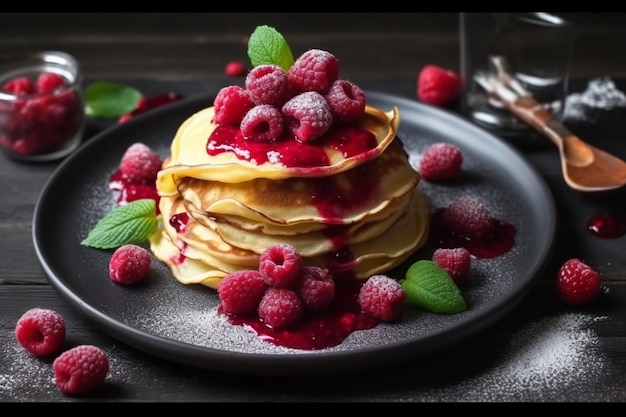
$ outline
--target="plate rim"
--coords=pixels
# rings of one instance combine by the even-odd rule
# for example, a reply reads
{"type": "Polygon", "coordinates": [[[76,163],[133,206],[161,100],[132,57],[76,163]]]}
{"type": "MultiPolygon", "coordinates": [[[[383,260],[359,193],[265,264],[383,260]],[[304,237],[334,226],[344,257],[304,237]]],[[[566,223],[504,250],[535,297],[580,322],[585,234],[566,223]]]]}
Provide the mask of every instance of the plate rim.
{"type": "Polygon", "coordinates": [[[556,211],[554,199],[545,181],[516,148],[474,125],[456,114],[444,109],[434,108],[402,96],[371,90],[365,90],[366,97],[396,103],[398,107],[416,108],[423,114],[462,126],[473,134],[481,135],[517,157],[535,180],[536,192],[547,206],[546,221],[550,230],[546,234],[544,256],[535,265],[532,275],[517,292],[505,299],[501,299],[478,317],[471,318],[470,323],[458,323],[426,340],[418,340],[422,343],[416,353],[414,339],[371,347],[356,351],[352,350],[295,354],[258,354],[227,351],[191,344],[157,335],[135,328],[108,315],[86,302],[68,286],[67,279],[57,275],[44,254],[40,242],[40,233],[43,210],[49,191],[61,175],[110,136],[120,135],[129,130],[187,109],[195,112],[212,103],[212,96],[199,95],[151,111],[125,123],[103,130],[91,138],[57,167],[42,189],[35,206],[32,227],[32,239],[37,257],[45,272],[49,282],[61,296],[99,328],[115,338],[142,351],[167,360],[198,368],[233,373],[268,375],[292,375],[296,367],[298,376],[324,375],[364,370],[362,360],[368,360],[367,370],[387,366],[404,359],[416,358],[430,353],[437,348],[449,346],[491,325],[514,309],[528,293],[544,268],[554,248],[556,225],[556,211]],[[172,355],[173,352],[186,354],[172,355]]]}

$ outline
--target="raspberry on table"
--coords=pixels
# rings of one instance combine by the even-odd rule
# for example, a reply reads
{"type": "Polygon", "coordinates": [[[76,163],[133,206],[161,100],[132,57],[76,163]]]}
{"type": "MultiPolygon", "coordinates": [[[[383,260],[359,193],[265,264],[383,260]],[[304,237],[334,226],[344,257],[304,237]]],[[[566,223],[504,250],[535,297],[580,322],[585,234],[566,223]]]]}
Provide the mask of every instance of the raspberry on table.
{"type": "Polygon", "coordinates": [[[433,144],[426,149],[422,155],[418,171],[424,180],[435,181],[448,181],[456,179],[462,171],[463,155],[460,149],[455,144],[444,142],[433,144]]]}
{"type": "Polygon", "coordinates": [[[336,80],[331,86],[325,97],[333,116],[333,120],[338,123],[352,123],[357,121],[363,115],[366,105],[366,100],[365,95],[359,86],[347,80],[336,80]]]}
{"type": "Polygon", "coordinates": [[[374,275],[367,279],[360,289],[358,296],[358,302],[362,311],[367,314],[375,318],[384,322],[390,322],[395,321],[399,318],[406,297],[406,293],[399,282],[385,275],[374,275]]]}
{"type": "Polygon", "coordinates": [[[223,88],[219,90],[214,101],[214,122],[219,125],[225,124],[228,125],[239,125],[244,117],[255,105],[249,92],[240,86],[232,85],[223,88]]]}
{"type": "Polygon", "coordinates": [[[143,143],[137,142],[128,147],[121,159],[120,164],[120,170],[123,176],[127,179],[134,182],[152,182],[156,180],[158,173],[162,166],[162,160],[152,149],[143,143]]]}
{"type": "Polygon", "coordinates": [[[65,394],[70,395],[80,395],[88,393],[94,390],[103,384],[109,371],[109,361],[104,351],[97,347],[92,345],[80,345],[64,352],[54,360],[52,366],[57,387],[65,394]]]}
{"type": "Polygon", "coordinates": [[[271,143],[282,139],[284,132],[284,122],[282,114],[276,107],[266,104],[262,104],[254,107],[245,115],[240,125],[240,131],[245,139],[255,142],[271,143]]]}
{"type": "Polygon", "coordinates": [[[557,273],[556,287],[560,298],[567,303],[574,306],[582,306],[588,304],[597,297],[601,290],[601,286],[599,273],[581,260],[577,258],[571,258],[562,264],[557,273]]]}
{"type": "Polygon", "coordinates": [[[268,287],[259,270],[239,270],[226,275],[219,283],[217,289],[218,294],[222,308],[226,313],[236,315],[247,315],[257,312],[260,302],[268,287]]]}
{"type": "Polygon", "coordinates": [[[267,285],[276,288],[293,288],[301,276],[303,269],[303,261],[300,254],[293,246],[286,244],[276,244],[269,247],[262,252],[259,258],[259,271],[267,285]]]}
{"type": "Polygon", "coordinates": [[[65,87],[67,84],[66,80],[58,74],[49,72],[44,72],[39,75],[36,82],[36,92],[40,94],[49,94],[53,92],[59,88],[65,87]]]}
{"type": "Polygon", "coordinates": [[[109,275],[111,280],[115,283],[129,285],[135,284],[143,280],[147,275],[151,266],[151,256],[148,250],[140,246],[133,244],[126,244],[116,249],[110,259],[109,266],[109,275]]]}
{"type": "Polygon", "coordinates": [[[288,79],[290,84],[296,93],[301,92],[314,91],[323,95],[327,93],[334,82],[338,79],[339,69],[339,62],[335,56],[328,51],[317,49],[311,49],[299,56],[290,68],[288,72],[288,79]]]}
{"type": "Polygon", "coordinates": [[[302,302],[305,310],[312,313],[317,314],[325,312],[332,302],[335,296],[335,283],[328,269],[315,266],[304,265],[302,275],[298,283],[296,291],[302,302]]]}
{"type": "Polygon", "coordinates": [[[471,266],[471,256],[469,250],[460,246],[459,248],[440,248],[436,249],[431,260],[434,262],[448,273],[455,283],[460,284],[466,282],[468,277],[471,266]]]}
{"type": "Polygon", "coordinates": [[[321,136],[332,126],[333,120],[332,113],[325,98],[321,94],[312,91],[299,94],[292,98],[283,105],[282,110],[286,129],[298,140],[305,142],[313,141],[321,136]]]}
{"type": "Polygon", "coordinates": [[[281,106],[291,97],[290,92],[290,88],[287,73],[284,69],[277,65],[272,64],[258,65],[250,71],[246,77],[245,82],[245,87],[255,104],[266,104],[277,107],[281,106]]]}
{"type": "Polygon", "coordinates": [[[473,239],[478,239],[485,238],[493,232],[494,228],[494,224],[489,210],[479,199],[468,197],[459,197],[451,203],[446,209],[443,218],[444,225],[450,229],[454,233],[473,239]]]}
{"type": "Polygon", "coordinates": [[[301,300],[296,293],[292,290],[284,288],[269,288],[265,293],[258,307],[258,313],[259,317],[267,326],[277,330],[286,329],[298,323],[304,315],[304,309],[301,300]]]}
{"type": "Polygon", "coordinates": [[[226,64],[225,69],[225,74],[230,77],[240,77],[246,74],[247,69],[243,62],[239,61],[231,61],[226,64]]]}
{"type": "Polygon", "coordinates": [[[418,76],[417,87],[417,96],[424,103],[436,106],[445,106],[456,100],[460,95],[462,87],[461,79],[457,73],[451,70],[435,65],[428,65],[423,67],[418,76]]]}
{"type": "Polygon", "coordinates": [[[27,351],[36,356],[46,356],[57,352],[65,342],[66,332],[66,328],[65,323],[61,315],[57,312],[49,309],[39,308],[32,308],[24,313],[18,320],[15,330],[15,336],[17,340],[27,351]]]}

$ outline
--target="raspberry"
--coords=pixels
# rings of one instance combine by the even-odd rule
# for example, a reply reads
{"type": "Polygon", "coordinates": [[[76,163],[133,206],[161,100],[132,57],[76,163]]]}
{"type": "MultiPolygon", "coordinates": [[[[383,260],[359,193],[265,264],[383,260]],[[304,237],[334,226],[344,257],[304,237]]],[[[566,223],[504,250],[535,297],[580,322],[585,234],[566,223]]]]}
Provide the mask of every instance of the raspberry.
{"type": "Polygon", "coordinates": [[[99,387],[105,381],[109,368],[109,363],[106,354],[98,347],[91,345],[80,345],[64,352],[55,359],[52,366],[57,387],[65,394],[70,395],[79,395],[88,393],[99,387]]]}
{"type": "Polygon", "coordinates": [[[292,98],[283,105],[282,111],[285,121],[285,126],[296,139],[305,142],[311,141],[316,139],[323,135],[331,126],[333,122],[332,114],[327,102],[323,96],[316,92],[311,91],[300,94],[292,98]]]}
{"type": "Polygon", "coordinates": [[[431,260],[434,262],[448,273],[455,283],[460,284],[465,282],[468,277],[471,265],[471,259],[470,252],[465,248],[459,247],[461,248],[440,248],[436,249],[431,260]]]}
{"type": "Polygon", "coordinates": [[[53,92],[57,89],[63,87],[67,86],[66,80],[61,76],[55,73],[45,72],[38,76],[36,86],[36,92],[40,94],[49,94],[53,92]]]}
{"type": "Polygon", "coordinates": [[[130,285],[140,282],[147,276],[151,266],[151,255],[145,248],[132,244],[126,244],[116,249],[110,259],[109,266],[109,275],[111,280],[116,283],[130,285]]]}
{"type": "Polygon", "coordinates": [[[298,251],[292,246],[285,244],[275,244],[262,252],[259,259],[259,270],[263,278],[267,285],[277,288],[293,288],[302,274],[303,268],[303,261],[298,251]]]}
{"type": "Polygon", "coordinates": [[[214,101],[214,123],[219,125],[224,124],[239,125],[244,117],[255,105],[248,91],[239,86],[232,85],[223,88],[218,92],[214,101]]]}
{"type": "Polygon", "coordinates": [[[137,142],[128,147],[121,159],[120,166],[121,174],[130,181],[135,182],[151,182],[155,181],[158,173],[162,166],[162,162],[160,158],[153,150],[143,143],[137,142]]]}
{"type": "Polygon", "coordinates": [[[445,211],[443,218],[444,225],[450,229],[454,233],[473,239],[478,239],[485,238],[493,231],[494,227],[490,213],[486,206],[479,200],[467,197],[460,197],[452,202],[445,211]]]}
{"type": "Polygon", "coordinates": [[[571,258],[564,263],[558,271],[556,284],[558,294],[562,300],[571,305],[578,306],[582,306],[589,303],[597,297],[601,289],[599,273],[577,258],[571,258]]]}
{"type": "Polygon", "coordinates": [[[32,82],[29,78],[24,76],[20,76],[12,79],[5,83],[2,88],[5,92],[17,95],[24,95],[31,94],[35,92],[35,87],[32,82]]]}
{"type": "Polygon", "coordinates": [[[289,69],[288,74],[289,83],[296,93],[311,91],[317,92],[323,95],[327,93],[333,83],[338,79],[339,67],[339,63],[334,55],[326,51],[318,49],[311,49],[300,56],[289,69]]]}
{"type": "Polygon", "coordinates": [[[263,278],[258,270],[239,270],[226,275],[219,283],[217,289],[221,304],[223,310],[227,313],[235,315],[248,315],[256,312],[263,296],[268,287],[263,278]]]}
{"type": "Polygon", "coordinates": [[[406,293],[399,282],[385,275],[375,275],[367,279],[360,290],[358,296],[358,301],[362,311],[382,321],[387,322],[396,321],[399,317],[406,297],[406,293]]]}
{"type": "Polygon", "coordinates": [[[230,77],[239,77],[244,76],[247,70],[246,66],[240,61],[229,61],[225,67],[225,74],[230,77]]]}
{"type": "Polygon", "coordinates": [[[32,308],[24,313],[17,322],[15,330],[15,335],[18,342],[28,351],[32,354],[38,356],[47,356],[59,350],[65,341],[66,331],[65,323],[60,314],[52,310],[40,308],[32,308]]]}
{"type": "Polygon", "coordinates": [[[335,295],[335,282],[329,274],[329,269],[312,266],[304,266],[302,276],[298,284],[296,292],[302,301],[305,310],[316,314],[325,312],[333,300],[335,295]]]}
{"type": "Polygon", "coordinates": [[[423,67],[418,76],[417,89],[417,96],[424,103],[436,106],[445,106],[451,103],[459,97],[462,85],[460,78],[456,72],[434,65],[428,65],[423,67]]]}
{"type": "Polygon", "coordinates": [[[366,103],[365,95],[361,88],[349,81],[345,80],[336,80],[331,86],[325,97],[333,116],[333,120],[338,123],[352,123],[359,119],[363,114],[365,109],[366,103]]]}
{"type": "Polygon", "coordinates": [[[246,114],[241,122],[240,129],[243,136],[246,140],[257,142],[271,143],[280,140],[284,132],[284,122],[282,114],[277,108],[266,104],[255,106],[246,114]]]}
{"type": "Polygon", "coordinates": [[[118,119],[118,123],[124,123],[138,115],[140,115],[148,111],[183,99],[184,95],[174,92],[168,92],[140,98],[135,105],[135,108],[129,113],[121,115],[118,119]]]}
{"type": "Polygon", "coordinates": [[[255,104],[268,104],[272,106],[279,107],[283,105],[290,97],[290,91],[287,73],[284,69],[277,65],[272,64],[258,65],[249,72],[245,80],[245,86],[255,104]]]}
{"type": "Polygon", "coordinates": [[[258,307],[258,314],[260,319],[268,326],[274,329],[279,330],[285,329],[294,325],[303,317],[304,312],[302,302],[296,293],[290,289],[282,288],[269,288],[265,293],[258,307]]]}
{"type": "Polygon", "coordinates": [[[456,146],[450,143],[435,143],[426,149],[422,156],[419,168],[419,172],[422,178],[431,181],[448,181],[457,178],[461,172],[463,157],[461,150],[456,146]]]}

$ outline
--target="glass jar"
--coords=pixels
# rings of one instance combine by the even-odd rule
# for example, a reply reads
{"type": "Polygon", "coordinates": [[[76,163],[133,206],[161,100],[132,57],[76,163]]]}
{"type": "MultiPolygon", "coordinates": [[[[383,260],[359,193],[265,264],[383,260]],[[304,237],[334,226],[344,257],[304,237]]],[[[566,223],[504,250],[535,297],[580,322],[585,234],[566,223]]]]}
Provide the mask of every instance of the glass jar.
{"type": "Polygon", "coordinates": [[[9,158],[21,161],[51,161],[65,157],[76,149],[82,140],[85,123],[84,97],[81,88],[81,75],[78,63],[70,54],[58,51],[46,51],[37,53],[0,57],[0,148],[9,158]]]}

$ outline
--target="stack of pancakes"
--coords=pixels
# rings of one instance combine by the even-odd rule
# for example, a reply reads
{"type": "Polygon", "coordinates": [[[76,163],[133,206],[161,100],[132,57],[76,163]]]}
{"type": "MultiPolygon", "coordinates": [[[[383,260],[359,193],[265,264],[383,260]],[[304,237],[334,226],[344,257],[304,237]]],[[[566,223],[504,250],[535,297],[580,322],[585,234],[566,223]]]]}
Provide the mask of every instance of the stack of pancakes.
{"type": "Polygon", "coordinates": [[[208,107],[191,116],[179,127],[171,146],[171,154],[166,158],[157,180],[157,189],[160,197],[161,229],[150,238],[151,249],[156,257],[169,266],[177,280],[185,284],[201,284],[214,288],[227,273],[243,269],[257,269],[260,254],[273,244],[286,243],[298,249],[306,264],[328,268],[335,276],[346,274],[360,280],[387,271],[401,263],[426,242],[428,231],[428,211],[423,197],[418,190],[419,174],[411,167],[401,141],[396,136],[399,120],[397,108],[388,112],[366,105],[366,111],[357,126],[374,134],[376,146],[355,155],[349,155],[321,140],[319,145],[325,153],[327,162],[319,166],[295,166],[282,164],[279,158],[268,158],[260,162],[246,154],[245,149],[225,148],[223,152],[209,152],[211,133],[217,128],[213,122],[214,108],[208,107]]]}

